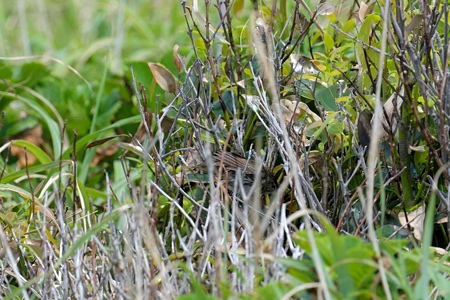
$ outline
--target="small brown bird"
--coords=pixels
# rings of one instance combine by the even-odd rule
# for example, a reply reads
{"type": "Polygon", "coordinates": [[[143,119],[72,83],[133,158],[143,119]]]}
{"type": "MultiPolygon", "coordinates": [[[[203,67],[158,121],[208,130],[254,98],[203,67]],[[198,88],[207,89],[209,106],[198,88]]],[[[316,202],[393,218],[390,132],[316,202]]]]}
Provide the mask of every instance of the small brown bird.
{"type": "MultiPolygon", "coordinates": [[[[261,172],[260,178],[260,182],[255,184],[260,184],[260,190],[262,194],[269,194],[277,189],[277,181],[273,174],[267,167],[263,166],[260,167],[254,159],[248,159],[232,152],[222,152],[221,151],[213,153],[213,158],[214,164],[218,171],[222,165],[223,168],[221,180],[226,180],[226,185],[229,191],[234,191],[235,185],[239,188],[239,183],[235,184],[236,176],[237,172],[241,172],[242,185],[247,195],[249,193],[257,178],[257,172],[261,172]]],[[[238,189],[238,196],[242,196],[238,189]]]]}

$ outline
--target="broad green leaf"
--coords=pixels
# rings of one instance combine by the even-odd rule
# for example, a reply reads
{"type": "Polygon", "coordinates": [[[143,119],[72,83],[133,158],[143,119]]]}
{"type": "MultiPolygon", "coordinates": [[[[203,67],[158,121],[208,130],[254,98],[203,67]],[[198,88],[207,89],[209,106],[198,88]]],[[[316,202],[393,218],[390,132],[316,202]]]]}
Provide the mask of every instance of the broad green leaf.
{"type": "Polygon", "coordinates": [[[366,19],[364,21],[360,28],[359,35],[359,37],[363,43],[367,44],[369,42],[369,38],[372,27],[373,21],[373,15],[368,15],[366,19]]]}
{"type": "MultiPolygon", "coordinates": [[[[226,92],[222,94],[222,99],[228,112],[228,113],[232,113],[233,105],[233,98],[235,99],[237,98],[233,97],[230,91],[226,91],[226,92]]],[[[224,112],[221,105],[220,100],[216,100],[212,105],[211,108],[213,113],[217,116],[224,116],[224,112]]]]}
{"type": "Polygon", "coordinates": [[[348,33],[355,28],[356,24],[354,18],[352,18],[349,20],[343,25],[341,30],[346,33],[348,33]]]}
{"type": "MultiPolygon", "coordinates": [[[[10,184],[0,184],[0,191],[9,191],[14,192],[18,194],[27,199],[31,199],[32,198],[31,194],[27,191],[17,186],[10,184]]],[[[3,183],[3,180],[2,181],[3,183]]]]}
{"type": "MultiPolygon", "coordinates": [[[[350,32],[350,31],[354,30],[355,26],[356,26],[354,18],[352,18],[346,22],[342,27],[341,30],[346,33],[352,35],[350,32]]],[[[337,41],[336,39],[336,44],[339,45],[344,41],[348,41],[349,40],[347,36],[344,34],[340,32],[338,32],[337,41]]],[[[351,44],[352,43],[348,43],[350,46],[351,44]]],[[[347,43],[343,43],[346,44],[347,44],[347,43]]]]}
{"type": "MultiPolygon", "coordinates": [[[[330,241],[330,236],[324,233],[315,233],[314,237],[317,247],[322,259],[326,265],[330,266],[334,263],[332,247],[332,243],[330,241]]],[[[310,256],[312,255],[312,250],[308,236],[306,231],[299,231],[294,237],[295,242],[310,256]]]]}
{"type": "Polygon", "coordinates": [[[337,105],[336,104],[335,99],[339,97],[338,91],[339,87],[338,85],[333,85],[318,92],[316,96],[316,97],[319,102],[326,110],[331,111],[337,111],[338,109],[337,105]]]}
{"type": "Polygon", "coordinates": [[[311,282],[317,280],[317,276],[316,272],[314,268],[314,263],[310,260],[301,260],[289,258],[284,258],[286,259],[281,258],[280,261],[283,265],[287,267],[287,273],[294,277],[297,282],[302,283],[311,282]]]}
{"type": "Polygon", "coordinates": [[[14,79],[17,82],[26,82],[27,87],[33,87],[36,83],[49,74],[49,70],[47,69],[45,65],[39,62],[31,62],[25,64],[20,68],[19,72],[15,74],[14,79]]]}
{"type": "MultiPolygon", "coordinates": [[[[54,169],[58,169],[60,165],[60,162],[56,161],[58,162],[47,163],[49,164],[43,164],[31,167],[28,168],[28,173],[30,174],[34,174],[53,170],[54,169]]],[[[17,171],[5,175],[1,178],[0,182],[3,183],[7,183],[26,175],[26,171],[27,170],[24,169],[17,171]]],[[[66,166],[71,164],[73,162],[69,161],[62,161],[61,164],[62,166],[66,166]]]]}
{"type": "Polygon", "coordinates": [[[257,290],[258,298],[259,299],[263,300],[282,299],[284,295],[292,289],[290,286],[280,281],[273,281],[269,283],[268,284],[261,287],[257,290]]]}
{"type": "Polygon", "coordinates": [[[314,139],[319,139],[319,137],[323,132],[328,125],[328,124],[334,120],[336,113],[333,112],[329,114],[325,120],[318,129],[313,132],[313,135],[314,139]]]}
{"type": "Polygon", "coordinates": [[[13,68],[9,65],[2,61],[0,61],[0,78],[7,79],[11,79],[11,78],[13,75],[13,68]]]}
{"type": "Polygon", "coordinates": [[[35,156],[37,156],[36,157],[40,163],[45,164],[52,162],[52,160],[45,151],[44,151],[39,147],[36,145],[24,140],[14,140],[12,144],[21,147],[26,147],[28,152],[29,152],[35,156]]]}
{"type": "Polygon", "coordinates": [[[286,5],[287,0],[280,0],[280,10],[282,18],[282,22],[285,22],[287,14],[285,13],[287,12],[286,5]]]}
{"type": "Polygon", "coordinates": [[[24,240],[21,244],[26,248],[28,248],[31,253],[33,253],[34,256],[40,258],[41,260],[43,256],[43,252],[42,247],[29,243],[29,239],[24,239],[24,240]]]}
{"type": "Polygon", "coordinates": [[[14,98],[23,102],[29,106],[37,112],[46,122],[52,138],[53,149],[53,153],[55,157],[59,155],[61,146],[61,130],[58,125],[58,124],[47,112],[42,106],[35,101],[31,99],[23,97],[22,96],[13,94],[14,93],[2,92],[0,90],[0,95],[8,97],[14,98]]]}
{"type": "Polygon", "coordinates": [[[148,64],[140,61],[133,61],[128,64],[132,67],[135,78],[137,83],[141,83],[144,86],[148,87],[151,85],[152,79],[150,75],[149,77],[148,68],[149,70],[148,64]]]}
{"type": "Polygon", "coordinates": [[[203,39],[202,38],[199,38],[195,39],[195,47],[200,50],[206,50],[206,46],[203,39]]]}
{"type": "Polygon", "coordinates": [[[344,124],[341,122],[336,120],[334,121],[328,125],[327,130],[327,132],[331,135],[343,134],[344,132],[344,124]]]}

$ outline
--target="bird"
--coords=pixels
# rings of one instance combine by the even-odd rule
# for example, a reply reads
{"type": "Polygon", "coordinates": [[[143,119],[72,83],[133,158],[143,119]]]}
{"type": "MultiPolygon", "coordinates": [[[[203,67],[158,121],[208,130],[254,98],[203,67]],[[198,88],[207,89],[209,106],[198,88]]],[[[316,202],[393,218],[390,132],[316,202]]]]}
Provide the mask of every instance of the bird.
{"type": "Polygon", "coordinates": [[[223,181],[230,192],[233,192],[236,186],[238,188],[237,193],[238,196],[242,196],[239,183],[236,184],[237,173],[241,172],[242,185],[247,196],[251,191],[253,185],[258,184],[260,187],[261,194],[269,194],[276,190],[278,186],[276,179],[272,171],[264,165],[260,166],[254,159],[248,159],[234,152],[228,152],[216,151],[212,157],[217,175],[222,175],[219,180],[223,181]],[[222,174],[217,173],[222,166],[222,174]],[[255,183],[259,176],[260,181],[255,183]],[[260,172],[260,176],[256,175],[260,172]]]}

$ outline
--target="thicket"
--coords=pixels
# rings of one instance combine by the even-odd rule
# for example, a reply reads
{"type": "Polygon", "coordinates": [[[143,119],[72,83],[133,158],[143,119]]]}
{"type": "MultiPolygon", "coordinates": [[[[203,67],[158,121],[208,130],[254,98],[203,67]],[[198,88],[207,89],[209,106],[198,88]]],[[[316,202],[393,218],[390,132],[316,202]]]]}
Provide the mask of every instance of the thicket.
{"type": "MultiPolygon", "coordinates": [[[[449,299],[448,278],[450,147],[449,137],[450,91],[448,64],[449,16],[447,2],[435,2],[277,1],[197,1],[180,3],[189,43],[174,45],[170,61],[126,64],[124,77],[110,74],[107,68],[99,76],[98,92],[73,68],[62,66],[78,75],[74,80],[55,72],[39,60],[17,65],[4,58],[1,63],[1,163],[0,184],[1,213],[0,293],[3,298],[146,298],[341,299],[426,299],[449,299]]],[[[94,56],[91,71],[98,67],[94,56]]]]}

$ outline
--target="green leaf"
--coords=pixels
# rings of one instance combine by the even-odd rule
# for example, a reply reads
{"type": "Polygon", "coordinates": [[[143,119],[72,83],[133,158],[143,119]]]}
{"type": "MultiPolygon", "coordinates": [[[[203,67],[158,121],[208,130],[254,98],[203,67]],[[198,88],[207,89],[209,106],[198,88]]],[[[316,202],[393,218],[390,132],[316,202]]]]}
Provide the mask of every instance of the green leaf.
{"type": "Polygon", "coordinates": [[[285,294],[291,290],[291,287],[281,282],[277,281],[273,281],[268,284],[262,287],[257,290],[258,298],[259,299],[265,299],[269,300],[276,299],[282,299],[285,294]]]}
{"type": "MultiPolygon", "coordinates": [[[[30,174],[34,174],[59,168],[60,164],[60,162],[51,162],[53,163],[43,164],[31,167],[28,168],[28,173],[30,174]]],[[[27,170],[23,169],[22,170],[16,171],[3,176],[0,181],[0,183],[7,183],[26,175],[26,171],[27,170]]],[[[63,166],[69,165],[73,162],[69,161],[62,161],[61,164],[63,166]]]]}
{"type": "Polygon", "coordinates": [[[43,107],[34,100],[10,93],[6,92],[1,92],[0,90],[0,95],[7,97],[11,97],[21,101],[29,106],[37,112],[46,122],[52,138],[53,149],[53,153],[55,157],[59,155],[61,146],[61,131],[59,127],[57,122],[51,117],[43,107]]]}
{"type": "Polygon", "coordinates": [[[5,79],[10,79],[13,75],[13,71],[11,66],[7,65],[2,61],[0,61],[0,78],[5,79]]]}
{"type": "Polygon", "coordinates": [[[342,122],[335,120],[328,125],[327,129],[328,133],[332,135],[343,134],[344,132],[344,125],[342,122]]]}
{"type": "Polygon", "coordinates": [[[284,259],[279,259],[287,269],[287,273],[291,275],[295,278],[297,283],[307,283],[317,281],[317,274],[315,270],[313,261],[308,259],[302,260],[288,258],[284,259]]]}
{"type": "MultiPolygon", "coordinates": [[[[119,128],[124,125],[129,124],[136,124],[140,123],[141,119],[141,116],[136,116],[121,120],[107,127],[101,129],[91,134],[85,136],[78,141],[77,142],[76,147],[77,155],[78,157],[78,152],[84,150],[89,143],[97,139],[100,134],[104,132],[108,131],[112,129],[119,128]]],[[[72,153],[72,148],[65,150],[63,154],[63,159],[67,159],[69,158],[71,153],[72,153]]]]}
{"type": "Polygon", "coordinates": [[[313,133],[308,132],[308,136],[311,133],[314,138],[315,139],[319,139],[320,136],[328,125],[335,117],[336,113],[330,113],[320,127],[316,130],[312,132],[313,133]]]}
{"type": "Polygon", "coordinates": [[[31,87],[33,86],[39,81],[43,78],[46,77],[49,72],[45,65],[39,62],[31,62],[23,65],[17,73],[15,74],[14,79],[17,82],[26,82],[27,87],[31,87]]]}
{"type": "MultiPolygon", "coordinates": [[[[26,199],[30,199],[32,198],[31,193],[21,188],[14,185],[8,184],[0,184],[0,191],[9,191],[14,192],[26,199]]],[[[3,183],[3,180],[2,181],[3,183]]]]}
{"type": "MultiPolygon", "coordinates": [[[[68,111],[66,116],[67,120],[67,132],[73,132],[73,130],[76,130],[79,136],[83,136],[88,133],[91,125],[91,118],[87,113],[82,105],[78,102],[73,102],[68,105],[70,109],[68,111]]],[[[101,117],[99,120],[103,120],[101,117]]]]}
{"type": "Polygon", "coordinates": [[[282,18],[282,22],[285,22],[287,17],[287,13],[286,2],[288,1],[284,0],[280,0],[280,11],[282,18]]]}
{"type": "Polygon", "coordinates": [[[133,70],[134,75],[137,83],[141,83],[144,86],[148,87],[151,85],[152,79],[148,72],[148,64],[140,61],[133,61],[129,63],[133,70]]]}
{"type": "MultiPolygon", "coordinates": [[[[346,22],[342,27],[341,29],[344,33],[348,33],[354,29],[356,25],[355,22],[354,18],[352,18],[346,22]]],[[[336,43],[336,44],[340,45],[339,44],[347,39],[348,39],[347,36],[341,33],[339,33],[338,36],[336,43]]]]}
{"type": "Polygon", "coordinates": [[[335,99],[339,97],[338,91],[339,87],[338,85],[333,85],[318,92],[317,95],[317,99],[319,102],[326,110],[331,111],[336,111],[339,109],[338,108],[336,104],[335,99]]]}
{"type": "Polygon", "coordinates": [[[334,41],[331,35],[325,32],[324,35],[323,40],[324,38],[324,45],[327,52],[329,52],[333,49],[334,45],[334,41]]]}
{"type": "Polygon", "coordinates": [[[2,130],[0,132],[0,136],[12,137],[20,134],[27,130],[34,128],[39,125],[40,121],[36,116],[29,115],[22,119],[20,118],[19,114],[13,114],[13,111],[7,110],[2,130]]]}
{"type": "Polygon", "coordinates": [[[361,26],[359,34],[359,37],[362,42],[367,44],[369,42],[369,38],[373,22],[373,15],[368,15],[361,26]]]}
{"type": "MultiPolygon", "coordinates": [[[[228,112],[228,113],[232,113],[233,105],[233,99],[232,95],[230,91],[225,91],[222,95],[222,99],[228,112]]],[[[224,112],[221,105],[220,100],[216,100],[212,105],[211,109],[213,113],[217,116],[224,116],[224,112]]]]}
{"type": "Polygon", "coordinates": [[[24,140],[14,140],[12,144],[21,147],[26,147],[28,152],[34,155],[40,163],[44,164],[51,163],[52,161],[51,157],[48,156],[47,153],[37,146],[36,145],[24,140]]]}

